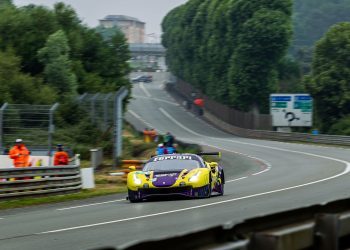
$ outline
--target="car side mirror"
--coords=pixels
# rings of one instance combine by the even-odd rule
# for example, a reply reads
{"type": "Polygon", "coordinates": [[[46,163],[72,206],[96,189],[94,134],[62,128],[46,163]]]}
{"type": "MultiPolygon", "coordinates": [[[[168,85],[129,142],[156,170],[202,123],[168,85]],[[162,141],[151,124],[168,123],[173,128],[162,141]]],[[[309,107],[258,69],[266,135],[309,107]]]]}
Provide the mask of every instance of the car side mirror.
{"type": "Polygon", "coordinates": [[[218,163],[216,162],[210,162],[209,165],[211,169],[212,172],[214,173],[215,172],[217,167],[218,167],[218,163]]]}
{"type": "Polygon", "coordinates": [[[216,162],[210,162],[209,164],[211,168],[214,168],[218,167],[218,163],[216,162]]]}
{"type": "Polygon", "coordinates": [[[130,166],[127,168],[131,171],[136,171],[136,166],[130,166]]]}

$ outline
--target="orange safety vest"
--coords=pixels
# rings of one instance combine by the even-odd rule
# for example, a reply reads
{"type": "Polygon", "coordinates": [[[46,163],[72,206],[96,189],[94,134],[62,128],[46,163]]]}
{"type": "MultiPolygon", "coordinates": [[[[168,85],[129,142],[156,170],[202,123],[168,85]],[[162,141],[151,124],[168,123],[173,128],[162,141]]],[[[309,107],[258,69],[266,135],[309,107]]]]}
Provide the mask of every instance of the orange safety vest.
{"type": "Polygon", "coordinates": [[[54,163],[55,167],[57,165],[68,165],[69,161],[69,157],[67,153],[64,151],[59,151],[54,154],[54,163]]]}
{"type": "Polygon", "coordinates": [[[20,146],[14,145],[9,152],[9,156],[12,160],[13,158],[13,163],[15,167],[26,167],[30,166],[29,157],[30,159],[30,153],[28,149],[23,145],[20,146]]]}

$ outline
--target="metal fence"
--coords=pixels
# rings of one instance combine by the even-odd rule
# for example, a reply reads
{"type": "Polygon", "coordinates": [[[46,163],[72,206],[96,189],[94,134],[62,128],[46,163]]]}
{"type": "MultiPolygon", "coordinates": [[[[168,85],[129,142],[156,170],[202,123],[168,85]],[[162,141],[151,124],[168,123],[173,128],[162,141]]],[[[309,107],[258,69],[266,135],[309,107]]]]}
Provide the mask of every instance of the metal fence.
{"type": "Polygon", "coordinates": [[[121,156],[122,152],[122,135],[123,113],[123,101],[127,96],[129,94],[129,90],[123,87],[118,91],[114,93],[101,94],[103,93],[90,94],[86,93],[80,96],[78,99],[79,106],[88,112],[90,116],[91,122],[100,128],[101,130],[106,131],[113,128],[113,141],[114,149],[113,153],[114,161],[117,165],[118,160],[121,156]]]}
{"type": "Polygon", "coordinates": [[[262,114],[255,114],[251,112],[243,112],[229,107],[215,101],[204,95],[197,90],[192,86],[182,80],[178,79],[176,84],[172,85],[175,91],[176,91],[182,95],[191,102],[194,95],[203,97],[205,104],[205,109],[213,114],[220,119],[231,125],[243,128],[249,129],[268,130],[272,130],[272,119],[270,115],[262,114]]]}
{"type": "Polygon", "coordinates": [[[42,148],[50,152],[52,145],[52,138],[54,131],[54,113],[58,106],[58,104],[50,105],[38,105],[16,104],[12,104],[4,103],[0,109],[0,149],[3,150],[11,146],[17,138],[23,139],[28,147],[33,147],[42,148]]]}
{"type": "Polygon", "coordinates": [[[109,129],[114,123],[114,115],[115,97],[116,93],[111,93],[105,94],[99,93],[93,94],[85,93],[78,98],[79,106],[88,112],[90,116],[91,122],[98,125],[101,130],[105,131],[109,129]]]}
{"type": "MultiPolygon", "coordinates": [[[[268,115],[260,115],[257,117],[250,113],[246,113],[238,111],[233,111],[229,108],[212,100],[208,99],[205,106],[203,118],[217,127],[225,131],[238,136],[257,139],[262,139],[282,141],[288,141],[307,142],[314,143],[335,145],[350,146],[350,136],[329,135],[323,134],[316,135],[307,133],[281,132],[271,131],[269,124],[271,124],[271,117],[268,115]],[[256,129],[252,129],[249,127],[256,127],[256,129]],[[241,127],[242,124],[246,126],[241,127]],[[241,125],[237,125],[238,122],[241,125]]],[[[185,83],[175,84],[180,86],[180,87],[167,83],[167,90],[176,98],[180,101],[189,100],[188,94],[192,91],[193,87],[185,83]],[[183,95],[183,91],[187,94],[183,95]]]]}
{"type": "Polygon", "coordinates": [[[80,171],[80,164],[75,165],[65,166],[43,167],[10,168],[4,168],[0,169],[0,200],[5,199],[16,198],[30,196],[38,196],[50,194],[63,194],[81,191],[82,185],[80,171]]]}
{"type": "Polygon", "coordinates": [[[282,141],[286,141],[307,142],[314,143],[335,145],[350,146],[350,136],[329,135],[323,134],[316,135],[305,133],[285,132],[281,132],[262,130],[255,130],[236,127],[221,120],[217,117],[209,112],[205,112],[204,117],[206,120],[223,130],[230,133],[238,136],[243,137],[258,139],[262,139],[282,141]]]}

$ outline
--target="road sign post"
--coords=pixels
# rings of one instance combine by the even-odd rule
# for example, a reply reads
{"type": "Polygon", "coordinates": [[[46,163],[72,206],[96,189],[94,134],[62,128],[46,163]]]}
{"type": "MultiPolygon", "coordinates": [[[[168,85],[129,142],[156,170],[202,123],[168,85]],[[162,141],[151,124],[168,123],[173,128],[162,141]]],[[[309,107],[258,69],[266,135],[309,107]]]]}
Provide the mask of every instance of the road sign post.
{"type": "Polygon", "coordinates": [[[274,127],[312,127],[312,114],[313,102],[312,97],[308,94],[270,94],[270,113],[272,116],[272,122],[274,127]]]}

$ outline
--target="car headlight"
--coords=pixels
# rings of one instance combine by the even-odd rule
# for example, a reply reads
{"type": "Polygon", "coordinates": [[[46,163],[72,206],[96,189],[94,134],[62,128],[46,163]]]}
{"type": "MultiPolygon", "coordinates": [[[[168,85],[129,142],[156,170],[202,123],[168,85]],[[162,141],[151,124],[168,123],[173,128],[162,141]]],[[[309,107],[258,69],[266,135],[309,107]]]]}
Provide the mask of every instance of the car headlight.
{"type": "Polygon", "coordinates": [[[200,172],[199,170],[198,172],[189,178],[189,182],[197,182],[199,178],[200,172]]]}
{"type": "Polygon", "coordinates": [[[140,185],[142,182],[143,181],[139,178],[138,178],[137,174],[134,174],[133,176],[133,180],[136,185],[140,185]]]}

